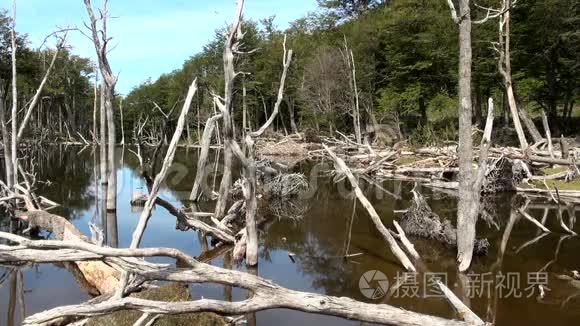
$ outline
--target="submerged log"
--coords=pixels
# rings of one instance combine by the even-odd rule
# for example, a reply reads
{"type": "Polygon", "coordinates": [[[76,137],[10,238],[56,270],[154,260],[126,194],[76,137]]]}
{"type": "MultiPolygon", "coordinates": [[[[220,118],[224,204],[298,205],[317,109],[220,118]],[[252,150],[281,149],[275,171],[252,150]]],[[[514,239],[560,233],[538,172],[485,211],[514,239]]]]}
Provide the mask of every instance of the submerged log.
{"type": "MultiPolygon", "coordinates": [[[[23,213],[18,217],[29,223],[29,228],[34,229],[42,229],[50,231],[57,240],[88,243],[88,238],[79,231],[74,225],[64,218],[60,216],[43,211],[37,210],[23,213]]],[[[76,265],[88,283],[95,288],[102,294],[110,293],[114,291],[117,285],[119,278],[119,271],[106,263],[99,261],[77,261],[76,265]]]]}

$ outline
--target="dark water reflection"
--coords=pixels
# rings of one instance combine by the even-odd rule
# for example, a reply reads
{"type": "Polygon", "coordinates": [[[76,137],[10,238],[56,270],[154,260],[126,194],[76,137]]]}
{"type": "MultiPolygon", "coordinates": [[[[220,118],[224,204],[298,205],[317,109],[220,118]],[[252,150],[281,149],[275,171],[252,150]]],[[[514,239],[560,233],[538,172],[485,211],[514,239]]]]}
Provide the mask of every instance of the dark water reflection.
{"type": "MultiPolygon", "coordinates": [[[[254,273],[292,289],[348,297],[372,303],[387,303],[410,310],[446,317],[456,317],[446,301],[439,297],[422,298],[425,285],[422,273],[410,280],[396,293],[391,293],[379,300],[371,300],[364,297],[359,290],[359,279],[366,271],[377,270],[384,273],[392,286],[403,271],[360,205],[354,205],[354,198],[347,196],[348,187],[333,184],[329,177],[317,178],[317,191],[303,203],[305,210],[303,219],[273,218],[266,224],[260,250],[259,267],[254,273]],[[342,259],[346,253],[357,255],[346,260],[342,259]]],[[[473,273],[520,273],[520,284],[516,287],[524,294],[519,299],[495,292],[464,299],[479,316],[498,325],[576,325],[580,319],[580,297],[564,300],[580,291],[565,280],[560,280],[555,276],[579,269],[580,242],[578,237],[564,237],[553,208],[546,217],[546,226],[557,233],[546,235],[537,242],[522,246],[539,235],[536,227],[522,218],[510,224],[510,209],[522,201],[508,196],[496,197],[488,207],[498,226],[480,220],[477,233],[489,239],[491,246],[489,255],[474,260],[473,273]],[[543,300],[536,299],[538,288],[531,298],[526,298],[527,273],[540,271],[547,264],[549,291],[543,300]],[[502,238],[506,239],[505,252],[501,254],[502,238]],[[555,260],[555,251],[559,245],[559,251],[555,260]],[[505,230],[511,224],[511,233],[505,230]]],[[[38,193],[62,204],[53,212],[69,218],[84,234],[89,234],[89,223],[100,225],[106,230],[106,242],[113,246],[128,247],[140,212],[130,207],[131,193],[147,191],[137,171],[138,162],[132,153],[119,150],[119,162],[117,174],[119,188],[117,217],[110,215],[103,220],[99,200],[102,196],[94,176],[98,168],[91,149],[54,147],[30,151],[29,156],[34,158],[37,179],[40,183],[38,193]]],[[[58,306],[83,302],[91,297],[72,275],[70,265],[42,264],[14,268],[0,267],[0,324],[18,325],[22,316],[58,306]],[[22,293],[25,307],[23,313],[19,310],[22,293]]],[[[211,245],[194,231],[182,232],[175,229],[175,218],[159,207],[151,218],[142,242],[143,247],[174,247],[196,257],[211,245]]],[[[179,206],[187,199],[194,178],[197,150],[178,150],[175,162],[161,196],[179,206]]],[[[384,189],[366,188],[369,196],[384,223],[389,226],[395,216],[393,211],[407,208],[412,185],[390,181],[379,184],[384,189]]],[[[277,309],[248,316],[248,323],[260,325],[358,325],[362,323],[335,318],[277,309]]],[[[461,283],[457,276],[454,252],[430,241],[412,239],[430,271],[447,273],[449,287],[461,297],[461,283]]],[[[217,285],[190,285],[192,299],[205,298],[243,300],[247,294],[243,291],[217,285]]],[[[453,196],[421,189],[434,210],[442,217],[455,219],[456,200],[453,196]]],[[[210,263],[226,267],[232,266],[230,253],[213,259],[210,263]]],[[[540,221],[543,217],[543,204],[534,202],[530,211],[540,221]]],[[[3,230],[15,227],[13,222],[3,219],[1,226],[3,230]]],[[[200,211],[210,211],[212,203],[201,203],[200,211]]],[[[305,172],[310,173],[310,167],[302,167],[305,172]]],[[[245,270],[245,266],[233,267],[245,270]]]]}

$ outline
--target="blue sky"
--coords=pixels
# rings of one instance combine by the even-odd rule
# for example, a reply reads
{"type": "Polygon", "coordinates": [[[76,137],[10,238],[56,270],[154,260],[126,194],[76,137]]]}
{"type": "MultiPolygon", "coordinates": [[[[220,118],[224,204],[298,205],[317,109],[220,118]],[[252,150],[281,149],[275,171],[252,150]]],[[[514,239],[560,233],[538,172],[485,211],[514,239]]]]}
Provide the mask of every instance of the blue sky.
{"type": "MultiPolygon", "coordinates": [[[[179,68],[186,59],[200,51],[204,44],[213,37],[215,29],[222,27],[233,18],[236,0],[109,0],[109,13],[115,17],[109,24],[109,35],[113,37],[110,45],[115,47],[109,55],[113,71],[120,74],[116,92],[127,94],[132,88],[150,77],[154,79],[163,73],[179,68]]],[[[82,0],[17,0],[17,32],[28,34],[32,46],[38,46],[46,36],[58,26],[75,26],[82,27],[88,17],[82,0]]],[[[286,28],[288,23],[316,9],[316,0],[245,0],[245,18],[259,19],[275,15],[277,27],[286,28]]],[[[72,32],[68,39],[68,44],[73,47],[73,53],[86,57],[95,58],[94,49],[89,40],[77,32],[72,32]]],[[[11,10],[10,0],[2,0],[1,8],[11,10]]],[[[93,6],[100,7],[101,0],[93,0],[93,6]]]]}

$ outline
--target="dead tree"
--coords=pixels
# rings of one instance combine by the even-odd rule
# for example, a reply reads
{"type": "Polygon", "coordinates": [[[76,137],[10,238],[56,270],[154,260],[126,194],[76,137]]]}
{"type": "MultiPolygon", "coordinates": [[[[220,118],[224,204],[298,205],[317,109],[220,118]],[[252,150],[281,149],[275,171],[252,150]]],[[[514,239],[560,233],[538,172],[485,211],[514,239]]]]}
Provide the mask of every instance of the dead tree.
{"type": "Polygon", "coordinates": [[[362,143],[361,124],[359,99],[359,95],[356,78],[356,67],[353,52],[349,47],[345,35],[344,42],[344,48],[343,57],[347,66],[351,69],[350,81],[349,85],[351,89],[351,93],[353,94],[353,106],[351,115],[353,119],[353,124],[356,142],[361,145],[362,143]]]}
{"type": "MultiPolygon", "coordinates": [[[[472,27],[470,0],[459,0],[459,7],[457,11],[452,0],[447,0],[453,21],[459,26],[459,144],[458,148],[459,166],[459,197],[457,217],[458,259],[460,272],[468,269],[471,263],[473,252],[473,245],[475,237],[475,227],[478,215],[479,205],[480,188],[483,177],[479,176],[485,172],[482,168],[482,164],[486,164],[485,160],[481,161],[482,155],[480,155],[480,170],[478,174],[473,169],[472,165],[473,159],[473,142],[471,137],[472,125],[472,93],[471,89],[472,61],[471,31],[472,27]]],[[[497,17],[501,14],[488,9],[485,18],[473,23],[483,23],[492,18],[497,17]]],[[[488,117],[493,114],[493,105],[488,110],[488,117]]],[[[486,140],[484,135],[482,143],[486,140]]],[[[517,117],[517,112],[512,113],[517,117]]],[[[523,141],[527,148],[524,137],[523,141]]]]}
{"type": "MultiPolygon", "coordinates": [[[[197,167],[196,176],[192,190],[190,196],[190,200],[195,202],[199,200],[202,195],[203,195],[204,191],[202,182],[204,181],[206,174],[206,167],[209,151],[214,130],[218,120],[222,118],[222,114],[218,114],[209,118],[206,123],[201,141],[200,140],[201,149],[198,160],[197,167]]],[[[206,192],[206,196],[212,197],[214,194],[207,194],[206,192]]]]}
{"type": "Polygon", "coordinates": [[[18,183],[17,163],[17,109],[18,105],[17,102],[18,98],[17,91],[17,79],[16,56],[17,51],[15,30],[16,22],[16,0],[13,0],[13,14],[11,32],[11,41],[12,75],[12,98],[11,121],[11,127],[12,131],[10,148],[11,154],[11,164],[12,178],[6,181],[11,185],[14,186],[18,183]]]}
{"type": "MultiPolygon", "coordinates": [[[[520,114],[518,109],[513,87],[511,71],[510,26],[510,10],[512,6],[512,0],[502,0],[503,2],[502,8],[496,11],[501,13],[499,17],[499,38],[498,47],[495,48],[499,52],[498,69],[502,76],[508,100],[508,104],[512,118],[518,137],[521,149],[524,150],[528,147],[528,145],[520,120],[520,114]]],[[[530,120],[529,123],[534,124],[530,120]]]]}
{"type": "Polygon", "coordinates": [[[254,157],[254,138],[261,136],[271,125],[275,120],[279,112],[279,108],[283,99],[285,82],[288,68],[292,59],[293,50],[286,50],[286,36],[284,42],[283,70],[278,91],[278,96],[271,115],[264,124],[256,131],[247,134],[244,141],[246,154],[237,144],[233,136],[233,121],[231,117],[233,89],[236,75],[234,64],[234,53],[240,52],[239,46],[243,36],[241,29],[241,20],[244,4],[244,0],[239,0],[235,17],[228,34],[223,53],[224,67],[225,93],[223,99],[214,93],[214,102],[218,108],[223,118],[224,152],[224,172],[214,216],[218,220],[224,217],[225,210],[229,195],[229,190],[231,182],[231,159],[234,154],[244,167],[244,176],[242,180],[243,191],[246,202],[246,228],[242,232],[246,232],[246,265],[253,266],[257,264],[258,256],[258,237],[255,216],[257,208],[256,187],[256,163],[254,157]]]}
{"type": "Polygon", "coordinates": [[[89,29],[91,33],[91,38],[97,54],[100,72],[102,77],[101,94],[101,165],[105,157],[103,147],[106,138],[108,140],[107,145],[107,162],[106,166],[107,184],[107,211],[116,211],[116,172],[115,149],[116,141],[114,115],[114,92],[117,78],[113,73],[107,57],[108,51],[108,44],[111,39],[107,35],[107,20],[108,16],[107,7],[107,0],[103,0],[99,18],[96,17],[92,7],[91,0],[83,0],[90,20],[89,29]],[[105,137],[105,122],[104,115],[106,118],[106,129],[107,137],[105,137]],[[97,26],[100,20],[102,26],[97,26]]]}
{"type": "Polygon", "coordinates": [[[545,132],[548,148],[549,153],[551,158],[555,158],[553,147],[553,145],[550,127],[549,126],[548,119],[544,110],[542,110],[542,119],[543,127],[545,132]]]}
{"type": "Polygon", "coordinates": [[[28,317],[23,321],[23,325],[45,325],[72,318],[97,316],[121,310],[134,310],[152,314],[176,314],[209,311],[227,315],[236,315],[276,308],[284,308],[312,313],[341,317],[374,323],[412,326],[427,325],[455,325],[460,326],[473,325],[472,321],[463,322],[412,312],[384,304],[379,305],[364,303],[351,299],[290,290],[260,277],[239,271],[226,269],[200,262],[178,250],[167,248],[125,249],[108,248],[81,242],[45,240],[29,240],[18,236],[0,232],[0,237],[19,244],[14,247],[0,245],[0,262],[11,262],[22,261],[23,256],[29,261],[40,263],[74,261],[103,261],[117,266],[125,271],[138,275],[145,280],[176,281],[187,283],[216,283],[246,289],[253,293],[250,298],[236,302],[229,302],[205,299],[181,302],[162,302],[129,297],[123,298],[101,298],[99,302],[90,301],[81,304],[59,307],[37,313],[28,317]],[[189,266],[186,268],[175,268],[165,264],[155,264],[133,258],[157,256],[173,258],[189,266]]]}
{"type": "Polygon", "coordinates": [[[0,126],[2,130],[3,144],[5,156],[6,181],[10,187],[15,186],[18,182],[17,160],[18,156],[17,148],[32,114],[38,103],[45,85],[53,69],[60,50],[64,47],[66,41],[67,31],[65,30],[52,33],[57,39],[57,43],[50,63],[33,97],[24,109],[24,116],[22,121],[18,125],[18,113],[17,66],[16,51],[17,53],[16,32],[16,1],[13,1],[13,13],[12,24],[10,32],[11,37],[12,85],[12,104],[10,117],[11,125],[11,134],[9,134],[6,122],[6,116],[4,104],[6,99],[3,84],[0,91],[0,126]]]}

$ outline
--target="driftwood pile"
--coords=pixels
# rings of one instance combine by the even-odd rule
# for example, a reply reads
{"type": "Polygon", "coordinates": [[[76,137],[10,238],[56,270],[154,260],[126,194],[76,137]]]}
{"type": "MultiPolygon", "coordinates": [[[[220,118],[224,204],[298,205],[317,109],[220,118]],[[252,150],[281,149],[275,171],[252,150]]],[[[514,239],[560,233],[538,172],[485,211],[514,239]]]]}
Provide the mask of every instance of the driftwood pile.
{"type": "MultiPolygon", "coordinates": [[[[421,194],[413,189],[413,200],[411,205],[403,214],[400,221],[400,224],[406,234],[427,239],[432,239],[442,243],[450,247],[457,248],[457,231],[450,220],[445,218],[440,218],[437,214],[432,211],[430,207],[421,194]]],[[[479,239],[475,241],[474,250],[474,254],[479,255],[483,255],[487,254],[490,245],[487,239],[479,239]]]]}
{"type": "MultiPolygon", "coordinates": [[[[392,148],[376,147],[356,143],[350,137],[344,136],[344,140],[332,138],[322,138],[325,143],[352,168],[353,173],[371,178],[394,179],[416,182],[432,187],[454,190],[458,188],[457,176],[459,171],[458,165],[457,146],[414,148],[407,147],[405,142],[396,143],[392,148]]],[[[482,193],[517,192],[555,197],[557,191],[563,200],[580,203],[580,189],[556,189],[546,184],[545,180],[560,180],[568,182],[578,182],[580,159],[580,147],[567,147],[569,152],[561,152],[559,145],[554,147],[551,153],[541,149],[545,141],[530,146],[526,151],[511,147],[490,147],[487,162],[488,162],[482,187],[482,193]],[[557,166],[562,171],[546,174],[543,170],[557,166]]],[[[308,156],[313,159],[330,158],[324,150],[315,149],[309,152],[308,156]]],[[[572,143],[574,139],[568,139],[561,142],[572,143]]]]}

